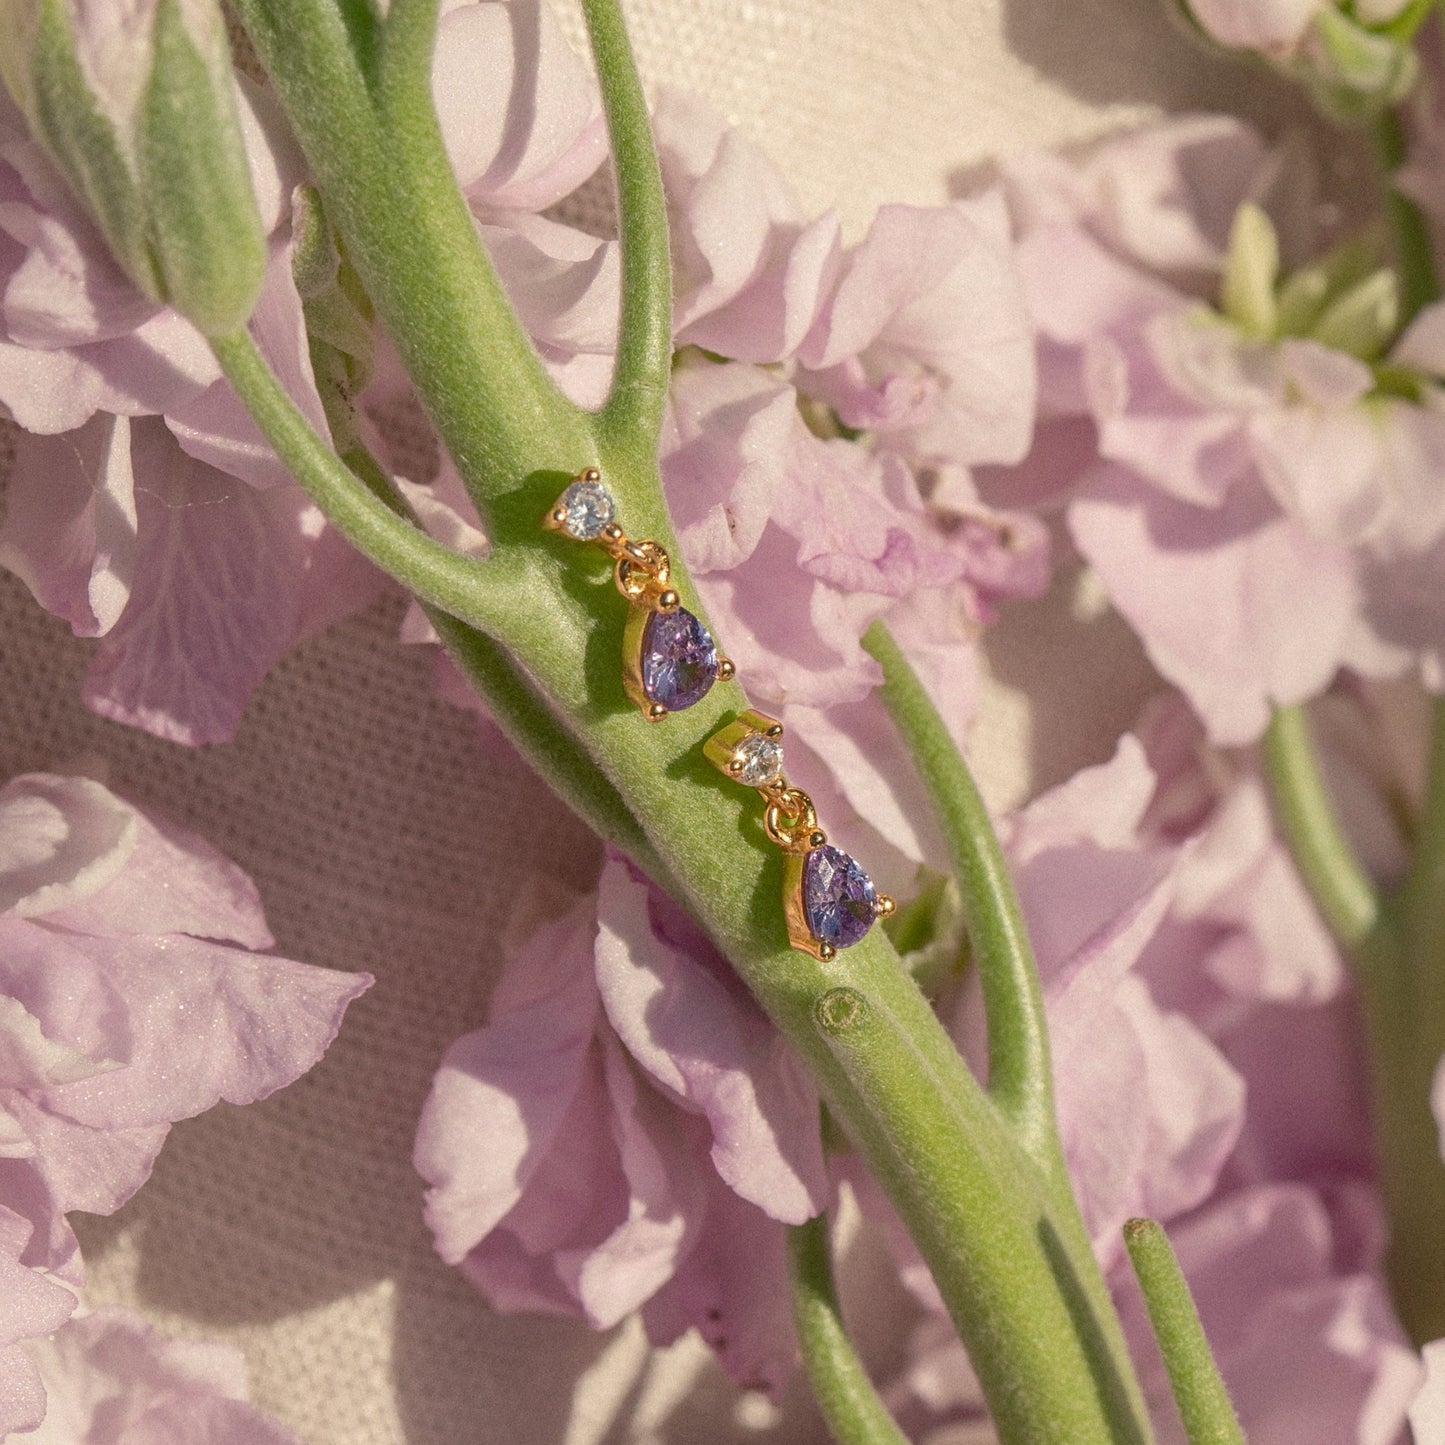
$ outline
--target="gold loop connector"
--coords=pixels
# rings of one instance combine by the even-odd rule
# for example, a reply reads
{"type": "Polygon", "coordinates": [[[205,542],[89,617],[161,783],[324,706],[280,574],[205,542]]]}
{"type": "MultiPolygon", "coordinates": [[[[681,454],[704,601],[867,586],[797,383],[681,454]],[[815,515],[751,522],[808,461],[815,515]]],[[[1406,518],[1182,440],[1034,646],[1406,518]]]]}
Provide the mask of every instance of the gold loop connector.
{"type": "Polygon", "coordinates": [[[764,815],[764,827],[770,839],[788,854],[804,854],[826,843],[826,835],[818,828],[816,811],[810,796],[797,788],[789,788],[779,797],[769,803],[764,815]]]}

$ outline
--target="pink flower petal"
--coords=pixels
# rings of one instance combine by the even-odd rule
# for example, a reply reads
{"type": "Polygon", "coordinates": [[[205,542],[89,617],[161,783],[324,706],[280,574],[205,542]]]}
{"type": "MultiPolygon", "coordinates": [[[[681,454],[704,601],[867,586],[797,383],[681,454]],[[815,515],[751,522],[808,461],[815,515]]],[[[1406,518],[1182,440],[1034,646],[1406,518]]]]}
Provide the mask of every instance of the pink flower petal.
{"type": "Polygon", "coordinates": [[[1349,555],[1305,536],[1259,494],[1241,487],[1216,511],[1193,508],[1167,498],[1119,469],[1102,469],[1069,511],[1072,535],[1161,672],[1184,690],[1218,743],[1241,744],[1259,736],[1267,723],[1270,704],[1299,702],[1324,689],[1341,663],[1359,594],[1349,555]]]}
{"type": "Polygon", "coordinates": [[[643,1320],[655,1345],[669,1344],[692,1326],[714,1350],[727,1374],[742,1388],[760,1390],[776,1400],[795,1368],[797,1348],[786,1287],[787,1263],[782,1226],[715,1180],[709,1193],[707,1218],[698,1242],[670,1282],[643,1309],[643,1320]]]}
{"type": "Polygon", "coordinates": [[[668,498],[684,555],[695,573],[732,569],[750,556],[776,509],[798,425],[796,392],[772,373],[750,366],[700,362],[681,365],[674,370],[670,392],[670,431],[663,448],[662,467],[668,498]]]}
{"type": "Polygon", "coordinates": [[[759,150],[700,103],[678,92],[664,89],[655,108],[654,121],[671,223],[675,276],[674,332],[679,342],[696,344],[741,361],[773,362],[793,353],[809,332],[838,269],[838,221],[830,213],[809,223],[780,173],[759,150]]]}
{"type": "Polygon", "coordinates": [[[711,1160],[728,1185],[774,1218],[795,1224],[819,1212],[826,1194],[816,1095],[777,1032],[730,973],[725,962],[697,930],[616,857],[605,866],[600,885],[596,979],[609,1021],[634,1058],[681,1101],[704,1114],[713,1133],[711,1160]]]}
{"type": "Polygon", "coordinates": [[[445,1056],[421,1115],[414,1154],[414,1165],[428,1182],[426,1217],[442,1257],[453,1264],[461,1260],[517,1204],[554,1141],[583,1082],[598,1010],[590,957],[595,926],[590,905],[582,904],[565,918],[543,928],[516,955],[507,972],[527,982],[537,992],[522,1001],[495,1000],[491,1023],[453,1043],[445,1056]]]}
{"type": "Polygon", "coordinates": [[[31,1233],[29,1223],[0,1205],[0,1437],[36,1429],[46,1414],[45,1390],[37,1366],[22,1342],[38,1339],[60,1328],[77,1305],[75,1294],[18,1262],[31,1233]]]}
{"type": "Polygon", "coordinates": [[[605,129],[594,80],[568,44],[549,6],[534,0],[505,4],[485,0],[479,4],[450,4],[439,25],[432,70],[433,95],[445,144],[461,185],[474,205],[492,210],[541,211],[567,195],[595,171],[607,152],[605,129]]]}
{"type": "Polygon", "coordinates": [[[296,638],[305,543],[301,523],[309,507],[298,487],[260,492],[181,453],[158,420],[148,419],[133,425],[134,465],[144,480],[137,497],[140,549],[130,603],[95,655],[84,684],[84,700],[99,713],[189,745],[230,740],[252,689],[296,638]]]}
{"type": "Polygon", "coordinates": [[[705,1175],[699,1172],[687,1130],[679,1130],[664,1097],[635,1077],[634,1066],[616,1039],[604,1033],[602,1037],[603,1067],[610,1112],[611,1131],[628,1192],[626,1216],[600,1244],[557,1252],[555,1269],[574,1294],[594,1328],[610,1328],[649,1300],[670,1279],[696,1237],[702,1221],[705,1175]]]}
{"type": "Polygon", "coordinates": [[[126,865],[135,847],[141,822],[139,814],[97,782],[84,778],[30,774],[14,779],[0,791],[0,910],[24,919],[76,904],[111,882],[126,865]]]}
{"type": "Polygon", "coordinates": [[[137,551],[137,515],[132,468],[130,423],[123,417],[99,414],[78,430],[58,436],[38,436],[22,429],[16,433],[14,467],[9,481],[4,522],[0,530],[0,563],[24,580],[42,606],[66,620],[78,636],[101,636],[114,626],[129,600],[137,551]]]}
{"type": "Polygon", "coordinates": [[[222,1099],[241,1105],[268,1096],[314,1066],[334,1038],[346,1006],[370,986],[370,977],[329,970],[198,939],[172,936],[68,939],[74,950],[96,963],[126,1000],[132,1044],[124,1069],[46,1091],[47,1104],[73,1120],[99,1129],[132,1129],[194,1116],[222,1099]]]}
{"type": "MultiPolygon", "coordinates": [[[[201,461],[257,487],[294,486],[293,479],[227,381],[219,380],[193,399],[165,408],[167,423],[183,451],[201,461]]],[[[276,377],[316,433],[329,438],[329,430],[314,380],[301,302],[291,274],[292,251],[289,244],[273,253],[249,326],[258,348],[276,377]]]]}
{"type": "Polygon", "coordinates": [[[301,1445],[294,1433],[247,1402],[245,1360],[233,1346],[218,1342],[172,1339],[163,1336],[131,1310],[108,1307],[69,1322],[47,1340],[29,1346],[51,1397],[45,1423],[33,1439],[36,1445],[67,1445],[84,1440],[89,1445],[301,1445]]]}

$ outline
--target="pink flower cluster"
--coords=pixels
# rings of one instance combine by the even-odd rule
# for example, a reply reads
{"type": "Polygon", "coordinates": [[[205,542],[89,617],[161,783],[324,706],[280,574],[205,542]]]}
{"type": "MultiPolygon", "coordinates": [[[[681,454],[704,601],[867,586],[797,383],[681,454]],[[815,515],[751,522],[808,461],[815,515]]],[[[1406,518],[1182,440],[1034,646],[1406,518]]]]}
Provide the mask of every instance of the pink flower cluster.
{"type": "MultiPolygon", "coordinates": [[[[886,885],[906,894],[940,849],[921,790],[875,696],[880,675],[859,638],[881,616],[909,653],[961,744],[973,710],[978,636],[1004,600],[1045,590],[1052,545],[1076,548],[1178,694],[1162,699],[1111,760],[1035,800],[1002,829],[1043,974],[1066,1158],[1102,1265],[1110,1272],[1166,1440],[1169,1395],[1120,1254],[1120,1225],[1135,1213],[1168,1221],[1251,1440],[1389,1445],[1406,1422],[1445,1421],[1438,1345],[1421,1360],[1403,1340],[1378,1277],[1381,1237],[1350,997],[1341,962],[1273,831],[1260,781],[1214,748],[1257,740],[1274,706],[1315,698],[1344,676],[1444,684],[1445,306],[1398,325],[1398,283],[1366,237],[1324,227],[1299,156],[1227,118],[1188,117],[1061,156],[1011,159],[994,186],[942,207],[887,206],[853,245],[832,215],[810,216],[750,142],[685,96],[663,94],[654,114],[674,249],[675,349],[661,466],[682,549],[712,622],[759,705],[787,723],[792,775],[886,885]]],[[[816,1093],[769,1023],[695,924],[623,858],[608,857],[594,898],[540,899],[533,928],[513,930],[487,1022],[452,1045],[441,1065],[415,1143],[436,1248],[502,1308],[574,1313],[603,1328],[638,1310],[658,1344],[696,1327],[738,1382],[776,1393],[794,1367],[782,1231],[833,1204],[841,1178],[891,1238],[922,1310],[913,1361],[892,1394],[917,1433],[981,1411],[960,1346],[942,1332],[928,1277],[872,1184],[826,1157],[816,1093]]],[[[44,1378],[61,1392],[39,1439],[81,1435],[121,1383],[157,1438],[175,1419],[213,1442],[288,1438],[249,1409],[231,1357],[158,1339],[126,1314],[71,1315],[82,1276],[65,1210],[113,1211],[144,1180],[171,1121],[276,1089],[316,1060],[363,981],[274,958],[251,885],[202,843],[157,825],[90,779],[32,777],[0,792],[0,1392],[0,1433],[38,1425],[44,1378]]],[[[16,117],[0,100],[0,401],[20,425],[0,560],[96,648],[84,695],[99,712],[189,744],[229,739],[255,683],[294,642],[368,603],[380,583],[329,531],[242,412],[197,332],[132,289],[16,117]]],[[[595,87],[543,4],[459,0],[444,5],[432,82],[445,141],[478,228],[527,331],[563,391],[585,406],[605,397],[616,347],[618,246],[573,222],[606,146],[595,87]]],[[[326,430],[292,263],[301,163],[265,93],[242,87],[247,141],[272,259],[252,331],[298,406],[326,430]]],[[[1319,0],[1248,7],[1195,0],[1194,14],[1226,41],[1290,59],[1333,7],[1319,0]]],[[[478,553],[488,544],[447,461],[405,487],[436,535],[478,553]]],[[[365,437],[412,398],[380,337],[358,424],[365,437]]],[[[984,1019],[968,980],[936,1000],[965,1054],[976,1055],[984,1019]]]]}
{"type": "Polygon", "coordinates": [[[0,788],[0,1278],[0,1435],[45,1426],[39,1440],[121,1441],[116,1424],[81,1427],[83,1419],[105,1417],[107,1395],[128,1391],[136,1414],[192,1421],[175,1440],[282,1441],[291,1438],[247,1407],[238,1357],[226,1348],[163,1342],[126,1311],[70,1320],[85,1273],[67,1212],[112,1213],[143,1184],[173,1122],[199,1114],[221,1100],[250,1103],[294,1080],[318,1060],[335,1035],[346,1005],[370,985],[368,977],[321,969],[261,952],[272,944],[254,887],[241,871],[194,835],[160,824],[88,776],[30,774],[0,788]],[[56,1411],[46,1414],[46,1382],[62,1391],[56,1411]]]}
{"type": "Polygon", "coordinates": [[[999,494],[1049,491],[1064,504],[1072,537],[1163,675],[1182,689],[1219,743],[1242,744],[1261,734],[1272,706],[1317,696],[1345,667],[1367,677],[1390,677],[1418,667],[1431,687],[1441,687],[1445,621],[1434,579],[1445,556],[1445,496],[1436,482],[1445,451],[1445,307],[1429,305],[1396,337],[1392,276],[1349,240],[1317,260],[1316,215],[1300,182],[1300,158],[1271,150],[1245,124],[1224,117],[1184,119],[1105,143],[1076,163],[1041,155],[1008,164],[1005,181],[1018,238],[1017,255],[1039,337],[1040,415],[1033,456],[1017,474],[998,477],[999,494]],[[1301,264],[1281,275],[1280,254],[1301,264]]]}

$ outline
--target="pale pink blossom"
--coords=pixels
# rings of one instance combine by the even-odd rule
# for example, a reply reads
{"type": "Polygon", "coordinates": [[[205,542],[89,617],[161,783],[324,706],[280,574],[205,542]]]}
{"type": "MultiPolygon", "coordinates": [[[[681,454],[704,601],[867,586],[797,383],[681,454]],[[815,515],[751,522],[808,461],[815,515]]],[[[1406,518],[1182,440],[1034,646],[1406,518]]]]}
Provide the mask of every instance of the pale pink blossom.
{"type": "MultiPolygon", "coordinates": [[[[39,1425],[46,1413],[46,1390],[40,1371],[24,1343],[45,1337],[62,1326],[76,1307],[77,1299],[71,1290],[22,1263],[35,1227],[27,1219],[0,1204],[0,1438],[9,1438],[11,1432],[31,1431],[39,1425]]],[[[8,1166],[0,1163],[0,1181],[8,1166]]]]}
{"type": "Polygon", "coordinates": [[[233,1346],[218,1342],[166,1338],[134,1311],[112,1306],[71,1320],[45,1338],[32,1340],[22,1348],[44,1384],[49,1400],[43,1424],[23,1438],[31,1445],[239,1445],[301,1445],[296,1434],[250,1403],[244,1359],[233,1346]]]}
{"type": "Polygon", "coordinates": [[[201,1113],[222,1099],[241,1104],[266,1096],[313,1066],[334,1036],[346,1005],[369,985],[366,977],[320,969],[260,952],[272,944],[254,888],[243,873],[195,836],[157,823],[89,777],[30,774],[0,788],[0,1152],[7,1160],[0,1202],[35,1226],[20,1259],[78,1281],[80,1265],[64,1214],[73,1209],[109,1214],[142,1184],[172,1122],[201,1113]]]}
{"type": "Polygon", "coordinates": [[[1049,1018],[1061,1135],[1079,1203],[1103,1261],[1117,1259],[1123,1222],[1136,1214],[1171,1219],[1208,1197],[1244,1123],[1243,1081],[1192,1018],[1158,1003],[1139,970],[1140,961],[1176,906],[1190,851],[1152,844],[1141,828],[1157,782],[1138,741],[1126,737],[1110,763],[1084,771],[1024,809],[1002,835],[1035,948],[1049,1018]]]}
{"type": "Polygon", "coordinates": [[[864,241],[848,253],[838,282],[800,350],[799,390],[829,405],[847,427],[872,433],[919,465],[1017,462],[1027,450],[1033,423],[1034,352],[1032,330],[1010,249],[1009,224],[1000,194],[992,192],[939,208],[881,207],[864,241]]]}
{"type": "Polygon", "coordinates": [[[1299,45],[1313,19],[1332,0],[1189,0],[1189,11],[1211,38],[1228,47],[1253,49],[1276,55],[1287,55],[1299,45]]]}
{"type": "Polygon", "coordinates": [[[668,200],[675,290],[674,332],[679,345],[693,344],[735,360],[762,363],[780,361],[792,355],[808,335],[840,270],[840,223],[832,212],[810,219],[773,163],[738,130],[692,97],[672,89],[661,92],[653,119],[668,200]]]}
{"type": "MultiPolygon", "coordinates": [[[[1084,418],[1094,427],[1095,460],[1075,455],[1070,474],[1053,483],[1066,499],[1072,536],[1162,673],[1185,691],[1218,742],[1247,743],[1264,729],[1271,705],[1297,703],[1322,692],[1343,666],[1371,676],[1395,676],[1414,662],[1436,677],[1441,644],[1436,615],[1414,606],[1421,575],[1445,537],[1445,498],[1435,480],[1445,449],[1445,396],[1434,379],[1445,361],[1437,309],[1428,307],[1402,336],[1392,339],[1374,314],[1358,323],[1364,354],[1354,355],[1305,331],[1260,336],[1200,303],[1217,299],[1226,267],[1254,266],[1272,289],[1277,279],[1267,256],[1237,239],[1230,259],[1231,201],[1273,205],[1275,239],[1308,238],[1310,212],[1276,185],[1277,164],[1241,123],[1186,120],[1103,145],[1073,171],[1059,160],[1021,163],[1009,187],[1019,225],[1018,257],[1039,335],[1043,436],[1061,424],[1084,418]],[[1392,344],[1380,363],[1417,379],[1416,399],[1378,390],[1371,336],[1392,344]],[[1151,158],[1152,181],[1111,196],[1103,178],[1122,176],[1115,150],[1151,158]],[[1206,185],[1200,180],[1200,148],[1228,162],[1206,185]],[[1028,184],[1041,170],[1053,186],[1028,184]]],[[[1022,487],[1038,496],[1028,471],[1050,462],[1043,445],[1021,470],[1022,487]]],[[[999,473],[990,474],[991,495],[1009,495],[999,473]]]]}
{"type": "Polygon", "coordinates": [[[415,1159],[428,1184],[426,1215],[440,1253],[477,1284],[497,1308],[577,1313],[603,1328],[638,1309],[659,1343],[694,1325],[717,1346],[724,1364],[744,1383],[777,1389],[792,1369],[792,1336],[782,1295],[780,1224],[807,1220],[827,1203],[817,1096],[784,1042],[694,923],[618,858],[604,868],[599,899],[580,901],[511,950],[493,996],[489,1023],[454,1043],[443,1061],[419,1125],[415,1159]]]}
{"type": "Polygon", "coordinates": [[[570,193],[596,170],[606,155],[607,141],[598,92],[589,71],[567,43],[549,5],[538,0],[445,0],[437,33],[432,70],[433,93],[444,142],[462,188],[478,214],[542,211],[570,193]]]}
{"type": "Polygon", "coordinates": [[[184,452],[162,419],[99,414],[73,433],[52,437],[20,433],[0,542],[0,563],[23,579],[41,604],[66,619],[77,634],[101,638],[85,678],[83,697],[95,711],[179,742],[196,745],[233,738],[250,693],[270,668],[296,641],[359,609],[377,595],[380,576],[342,541],[294,483],[259,489],[184,452]]]}

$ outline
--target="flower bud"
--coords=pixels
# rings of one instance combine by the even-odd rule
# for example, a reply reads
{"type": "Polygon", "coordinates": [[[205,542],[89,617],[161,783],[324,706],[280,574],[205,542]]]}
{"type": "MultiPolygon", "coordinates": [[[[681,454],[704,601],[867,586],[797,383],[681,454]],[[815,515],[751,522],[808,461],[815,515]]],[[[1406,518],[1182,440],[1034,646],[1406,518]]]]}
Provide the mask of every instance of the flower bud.
{"type": "Polygon", "coordinates": [[[0,5],[0,75],[42,144],[87,208],[131,280],[150,297],[173,305],[207,335],[222,334],[246,322],[260,290],[266,264],[266,246],[237,115],[225,31],[216,0],[140,0],[123,6],[111,0],[4,0],[0,5]]]}

